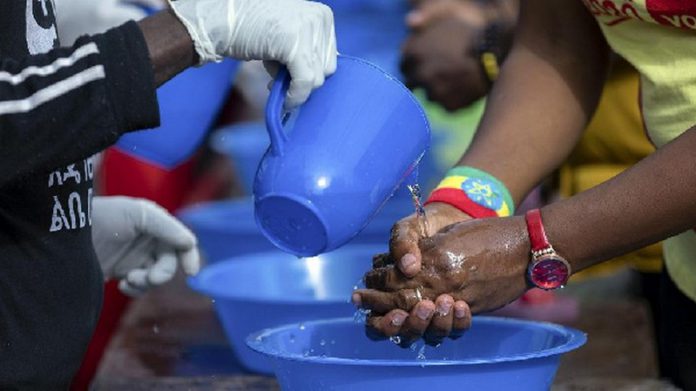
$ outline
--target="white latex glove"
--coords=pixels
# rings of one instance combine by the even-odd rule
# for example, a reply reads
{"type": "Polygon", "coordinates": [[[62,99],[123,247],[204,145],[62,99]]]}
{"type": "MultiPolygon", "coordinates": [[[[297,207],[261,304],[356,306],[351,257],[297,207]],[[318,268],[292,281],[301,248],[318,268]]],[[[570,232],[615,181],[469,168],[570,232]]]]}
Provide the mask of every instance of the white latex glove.
{"type": "Polygon", "coordinates": [[[105,278],[120,279],[119,286],[120,290],[129,295],[136,296],[151,287],[163,284],[173,278],[179,262],[187,274],[196,274],[200,266],[200,259],[197,247],[197,240],[191,231],[159,205],[147,200],[120,196],[118,197],[95,197],[92,206],[92,224],[93,244],[105,278]]]}
{"type": "Polygon", "coordinates": [[[326,77],[335,71],[337,51],[332,10],[327,5],[305,0],[176,0],[169,3],[190,34],[202,65],[211,61],[220,61],[224,56],[245,60],[259,60],[274,61],[286,64],[292,78],[285,103],[286,109],[301,105],[308,97],[312,89],[322,85],[326,77]]]}

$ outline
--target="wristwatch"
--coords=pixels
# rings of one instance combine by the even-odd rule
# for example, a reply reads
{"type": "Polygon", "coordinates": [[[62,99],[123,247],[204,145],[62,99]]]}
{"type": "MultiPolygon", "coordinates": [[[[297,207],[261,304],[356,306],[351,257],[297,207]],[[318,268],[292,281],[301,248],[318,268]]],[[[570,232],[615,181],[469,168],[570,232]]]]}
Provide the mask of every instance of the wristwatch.
{"type": "Polygon", "coordinates": [[[525,218],[529,237],[531,244],[531,259],[527,271],[527,278],[532,285],[543,290],[551,290],[560,288],[564,286],[570,276],[571,271],[570,264],[554,250],[549,242],[545,232],[542,220],[540,209],[534,209],[529,211],[525,214],[525,218]]]}

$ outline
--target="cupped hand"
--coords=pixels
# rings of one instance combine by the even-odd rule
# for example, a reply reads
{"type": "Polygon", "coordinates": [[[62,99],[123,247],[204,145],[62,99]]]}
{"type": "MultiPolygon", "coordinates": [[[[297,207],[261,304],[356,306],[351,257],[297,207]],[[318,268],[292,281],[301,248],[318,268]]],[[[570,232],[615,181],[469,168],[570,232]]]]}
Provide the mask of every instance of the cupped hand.
{"type": "Polygon", "coordinates": [[[510,217],[473,220],[450,225],[431,237],[420,241],[419,248],[422,259],[422,271],[415,276],[407,277],[391,264],[371,270],[365,276],[366,289],[355,291],[353,298],[357,305],[372,311],[367,323],[376,333],[387,336],[399,335],[403,345],[407,345],[423,335],[430,344],[438,343],[446,336],[457,336],[470,325],[472,314],[490,311],[501,307],[522,295],[528,288],[526,273],[530,248],[523,217],[510,217]]]}

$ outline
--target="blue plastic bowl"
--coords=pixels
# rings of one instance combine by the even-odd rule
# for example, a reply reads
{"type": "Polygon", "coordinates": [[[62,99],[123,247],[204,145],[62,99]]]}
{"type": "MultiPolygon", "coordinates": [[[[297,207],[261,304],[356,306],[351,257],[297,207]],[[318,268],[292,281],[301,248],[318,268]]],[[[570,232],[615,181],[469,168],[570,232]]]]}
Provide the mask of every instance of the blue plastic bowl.
{"type": "Polygon", "coordinates": [[[268,134],[264,123],[260,122],[246,122],[221,128],[214,133],[210,141],[210,145],[213,150],[228,157],[231,162],[239,180],[243,188],[247,194],[251,194],[254,180],[258,166],[270,143],[268,134]]]}
{"type": "MultiPolygon", "coordinates": [[[[275,246],[265,238],[258,228],[254,218],[253,202],[250,197],[241,199],[204,203],[185,209],[178,214],[179,218],[195,233],[199,241],[199,245],[207,264],[212,264],[230,257],[235,257],[246,254],[276,250],[275,246]]],[[[398,220],[413,212],[413,207],[404,195],[399,195],[388,202],[380,212],[349,244],[377,244],[385,246],[388,242],[392,225],[398,220]]]]}
{"type": "Polygon", "coordinates": [[[218,316],[221,321],[228,339],[240,362],[250,371],[270,374],[273,372],[271,359],[253,351],[245,345],[245,338],[253,332],[278,325],[316,319],[347,316],[355,313],[355,308],[350,302],[351,293],[360,282],[364,273],[371,268],[372,255],[386,250],[386,244],[382,246],[347,246],[334,252],[315,257],[302,259],[278,251],[233,258],[206,267],[196,276],[189,279],[189,287],[212,298],[218,316]]]}
{"type": "Polygon", "coordinates": [[[219,202],[202,203],[185,209],[178,213],[178,217],[196,234],[202,254],[207,264],[212,264],[229,257],[274,250],[275,246],[264,237],[258,229],[254,218],[253,203],[250,198],[244,198],[219,202]]]}
{"type": "Polygon", "coordinates": [[[562,354],[577,348],[586,342],[586,335],[578,330],[547,323],[488,317],[476,317],[470,330],[455,341],[447,340],[437,348],[415,345],[415,349],[402,349],[390,341],[374,342],[365,336],[363,322],[357,323],[351,318],[322,320],[282,326],[257,333],[246,339],[249,347],[274,359],[275,373],[283,390],[347,390],[376,391],[393,390],[408,391],[462,389],[482,391],[491,390],[540,391],[550,388],[562,354]]]}

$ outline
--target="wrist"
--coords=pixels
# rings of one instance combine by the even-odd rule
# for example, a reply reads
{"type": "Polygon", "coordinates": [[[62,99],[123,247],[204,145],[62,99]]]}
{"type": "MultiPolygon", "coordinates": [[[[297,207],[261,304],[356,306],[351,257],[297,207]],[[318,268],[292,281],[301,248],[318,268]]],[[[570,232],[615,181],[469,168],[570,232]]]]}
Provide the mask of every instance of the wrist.
{"type": "Polygon", "coordinates": [[[436,202],[448,204],[473,218],[498,217],[506,217],[514,214],[514,204],[508,190],[498,179],[483,171],[469,166],[461,166],[451,169],[426,201],[426,205],[436,202]]]}

